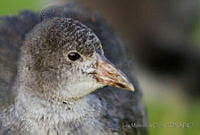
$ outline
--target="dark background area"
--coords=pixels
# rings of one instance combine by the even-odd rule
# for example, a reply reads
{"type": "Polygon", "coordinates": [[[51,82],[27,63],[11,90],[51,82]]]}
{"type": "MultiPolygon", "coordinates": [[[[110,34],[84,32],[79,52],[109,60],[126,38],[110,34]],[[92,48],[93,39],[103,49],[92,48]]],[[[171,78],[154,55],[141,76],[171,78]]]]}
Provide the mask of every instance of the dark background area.
{"type": "Polygon", "coordinates": [[[156,0],[151,1],[147,0],[123,0],[125,1],[117,0],[83,0],[79,2],[83,5],[87,7],[96,9],[101,12],[106,19],[121,36],[123,40],[127,46],[129,53],[139,66],[152,73],[164,77],[171,77],[172,79],[176,79],[177,83],[181,83],[183,91],[188,95],[200,97],[200,73],[199,69],[200,65],[199,44],[194,40],[195,33],[199,22],[199,5],[200,5],[198,0],[162,0],[164,1],[156,0]]]}

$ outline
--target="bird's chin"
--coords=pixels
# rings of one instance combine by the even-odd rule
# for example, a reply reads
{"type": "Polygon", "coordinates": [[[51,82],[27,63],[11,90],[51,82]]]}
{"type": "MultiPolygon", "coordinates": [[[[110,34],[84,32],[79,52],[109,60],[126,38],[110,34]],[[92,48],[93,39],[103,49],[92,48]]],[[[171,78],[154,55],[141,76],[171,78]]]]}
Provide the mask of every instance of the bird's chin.
{"type": "Polygon", "coordinates": [[[74,85],[75,84],[71,84],[71,85],[66,87],[59,90],[59,92],[60,90],[59,95],[63,95],[61,96],[66,100],[76,100],[81,98],[91,93],[96,90],[105,86],[105,85],[99,83],[95,80],[93,81],[87,82],[83,81],[85,82],[79,82],[74,85]]]}

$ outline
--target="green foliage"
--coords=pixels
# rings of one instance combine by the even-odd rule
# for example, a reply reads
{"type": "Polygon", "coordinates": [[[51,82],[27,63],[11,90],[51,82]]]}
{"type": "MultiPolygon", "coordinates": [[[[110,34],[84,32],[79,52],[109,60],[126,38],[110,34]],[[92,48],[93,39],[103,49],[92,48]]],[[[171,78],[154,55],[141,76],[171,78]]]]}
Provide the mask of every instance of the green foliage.
{"type": "Polygon", "coordinates": [[[174,101],[174,103],[170,102],[162,101],[158,100],[160,101],[146,101],[147,106],[148,110],[149,120],[149,126],[150,124],[149,131],[150,135],[167,135],[171,134],[176,135],[195,135],[199,134],[198,128],[199,129],[200,127],[200,116],[199,118],[200,110],[200,104],[199,102],[193,103],[195,102],[184,102],[182,103],[174,101]]]}
{"type": "Polygon", "coordinates": [[[40,2],[42,1],[39,0],[0,0],[0,15],[8,15],[19,14],[17,13],[21,10],[30,9],[34,11],[38,10],[42,7],[39,6],[41,6],[40,2]]]}

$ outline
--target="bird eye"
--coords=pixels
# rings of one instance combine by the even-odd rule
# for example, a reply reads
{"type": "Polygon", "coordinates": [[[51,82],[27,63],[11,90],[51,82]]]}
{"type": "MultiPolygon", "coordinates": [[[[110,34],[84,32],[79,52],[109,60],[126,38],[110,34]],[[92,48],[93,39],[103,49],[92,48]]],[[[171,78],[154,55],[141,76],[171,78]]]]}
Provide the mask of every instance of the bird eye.
{"type": "Polygon", "coordinates": [[[68,54],[68,58],[72,61],[75,61],[79,59],[80,57],[80,55],[76,52],[71,52],[68,54]]]}

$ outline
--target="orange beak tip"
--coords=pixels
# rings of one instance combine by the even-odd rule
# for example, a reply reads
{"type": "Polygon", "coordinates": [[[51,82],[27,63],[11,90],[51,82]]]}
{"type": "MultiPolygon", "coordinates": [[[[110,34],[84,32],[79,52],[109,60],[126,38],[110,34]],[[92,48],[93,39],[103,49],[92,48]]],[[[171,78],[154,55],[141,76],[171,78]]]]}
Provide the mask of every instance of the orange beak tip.
{"type": "Polygon", "coordinates": [[[130,85],[127,90],[134,91],[135,91],[135,89],[131,83],[131,87],[130,85]]]}

